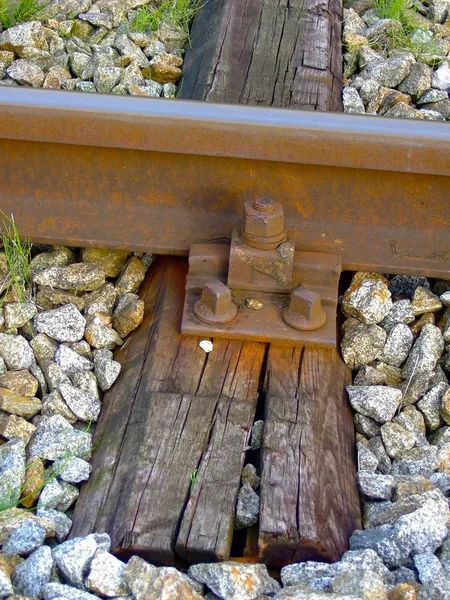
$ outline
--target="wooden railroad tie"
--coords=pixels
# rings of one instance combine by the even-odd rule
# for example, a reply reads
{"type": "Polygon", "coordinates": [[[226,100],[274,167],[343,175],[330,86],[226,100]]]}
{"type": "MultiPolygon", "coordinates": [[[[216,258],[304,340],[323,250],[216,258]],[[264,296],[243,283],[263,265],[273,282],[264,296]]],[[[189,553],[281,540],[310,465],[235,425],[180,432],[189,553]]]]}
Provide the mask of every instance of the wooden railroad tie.
{"type": "Polygon", "coordinates": [[[214,350],[208,355],[198,345],[201,338],[179,334],[187,269],[184,259],[159,258],[149,273],[141,291],[145,304],[145,319],[128,346],[116,355],[124,367],[120,380],[105,394],[101,416],[96,431],[92,478],[83,486],[74,514],[71,538],[102,530],[110,534],[114,551],[125,556],[136,553],[158,564],[227,560],[231,551],[235,507],[248,440],[259,397],[265,397],[266,420],[262,458],[259,560],[276,566],[307,557],[335,561],[347,548],[348,536],[359,524],[359,499],[356,484],[353,426],[344,391],[350,373],[334,350],[292,348],[235,340],[213,339],[214,350]]]}

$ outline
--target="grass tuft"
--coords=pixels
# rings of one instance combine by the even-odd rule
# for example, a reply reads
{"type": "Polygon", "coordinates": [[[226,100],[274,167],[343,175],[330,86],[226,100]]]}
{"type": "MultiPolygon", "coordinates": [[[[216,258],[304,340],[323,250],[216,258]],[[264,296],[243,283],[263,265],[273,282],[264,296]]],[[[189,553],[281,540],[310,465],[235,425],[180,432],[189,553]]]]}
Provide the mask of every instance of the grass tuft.
{"type": "Polygon", "coordinates": [[[0,286],[6,290],[6,293],[12,291],[19,302],[28,300],[27,287],[31,279],[31,243],[29,239],[22,240],[15,222],[14,216],[8,217],[2,212],[3,220],[2,232],[0,236],[2,242],[8,269],[7,281],[0,282],[0,286]]]}
{"type": "Polygon", "coordinates": [[[423,41],[415,39],[411,37],[414,32],[419,30],[427,32],[427,28],[418,22],[417,15],[417,7],[407,0],[374,0],[374,4],[380,18],[393,19],[398,21],[401,25],[401,29],[389,32],[386,49],[389,51],[396,50],[410,51],[417,57],[428,57],[429,64],[438,64],[441,60],[442,50],[434,39],[423,41]]]}
{"type": "Polygon", "coordinates": [[[21,22],[29,20],[37,12],[38,6],[38,0],[0,0],[0,25],[5,29],[13,26],[21,22]]]}
{"type": "Polygon", "coordinates": [[[156,8],[150,5],[145,6],[138,9],[131,23],[131,30],[138,32],[147,32],[156,31],[160,28],[162,23],[166,22],[171,24],[188,36],[191,21],[200,8],[200,0],[163,0],[160,6],[156,8]]]}

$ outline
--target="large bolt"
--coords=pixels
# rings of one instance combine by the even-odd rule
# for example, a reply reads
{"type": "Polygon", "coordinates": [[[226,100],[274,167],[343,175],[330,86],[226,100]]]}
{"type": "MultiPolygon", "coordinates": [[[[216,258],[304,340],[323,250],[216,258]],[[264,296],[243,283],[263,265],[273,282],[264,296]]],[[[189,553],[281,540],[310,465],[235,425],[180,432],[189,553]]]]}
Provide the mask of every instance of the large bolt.
{"type": "Polygon", "coordinates": [[[273,249],[286,240],[286,232],[284,228],[284,212],[281,203],[273,201],[272,199],[265,197],[254,201],[249,201],[244,204],[243,219],[243,225],[241,231],[241,239],[248,245],[256,248],[273,249]]]}
{"type": "Polygon", "coordinates": [[[324,325],[326,320],[326,315],[322,307],[320,295],[301,286],[291,293],[290,303],[288,307],[283,310],[283,318],[286,324],[298,330],[313,330],[318,329],[324,325]]]}
{"type": "Polygon", "coordinates": [[[197,318],[202,321],[209,324],[224,324],[230,322],[236,318],[238,310],[236,305],[233,301],[231,295],[231,290],[219,280],[205,284],[201,297],[194,306],[194,313],[197,318]]]}

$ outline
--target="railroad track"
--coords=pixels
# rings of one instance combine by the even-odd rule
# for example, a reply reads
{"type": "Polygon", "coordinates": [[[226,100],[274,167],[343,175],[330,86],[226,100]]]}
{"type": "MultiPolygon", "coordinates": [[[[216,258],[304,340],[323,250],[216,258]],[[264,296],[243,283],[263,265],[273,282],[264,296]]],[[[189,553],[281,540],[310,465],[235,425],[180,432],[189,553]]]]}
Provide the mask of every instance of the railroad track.
{"type": "MultiPolygon", "coordinates": [[[[360,269],[448,278],[450,250],[449,236],[450,144],[447,124],[180,101],[170,101],[4,88],[0,94],[0,206],[5,213],[13,213],[23,235],[37,242],[83,246],[99,246],[180,256],[209,257],[228,249],[233,227],[240,222],[243,202],[268,195],[284,205],[286,229],[296,231],[295,256],[313,255],[311,271],[325,269],[326,257],[334,257],[332,292],[335,311],[340,271],[360,269]]],[[[96,436],[93,476],[83,489],[75,511],[72,536],[103,530],[111,534],[114,550],[124,556],[137,553],[157,563],[174,564],[226,559],[239,548],[243,560],[261,560],[275,567],[303,559],[337,560],[347,548],[348,536],[360,523],[352,420],[344,390],[351,374],[334,349],[311,349],[301,341],[289,348],[255,334],[213,337],[215,352],[208,356],[198,347],[200,337],[179,332],[188,267],[182,258],[162,258],[152,270],[143,287],[146,310],[144,323],[125,350],[117,352],[124,369],[119,383],[106,394],[96,436]],[[265,414],[268,441],[261,451],[266,470],[261,483],[260,528],[232,546],[233,513],[251,422],[260,414],[265,414]],[[186,412],[186,421],[171,423],[169,416],[186,412]],[[152,444],[158,445],[161,460],[152,459],[152,444]],[[195,486],[189,485],[189,475],[198,470],[195,486]]]]}

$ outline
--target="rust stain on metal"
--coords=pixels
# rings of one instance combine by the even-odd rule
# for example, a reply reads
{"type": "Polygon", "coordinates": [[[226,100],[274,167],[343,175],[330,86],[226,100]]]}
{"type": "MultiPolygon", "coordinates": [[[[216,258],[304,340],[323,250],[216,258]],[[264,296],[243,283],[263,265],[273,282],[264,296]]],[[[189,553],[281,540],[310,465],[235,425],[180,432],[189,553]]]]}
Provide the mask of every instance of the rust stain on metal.
{"type": "Polygon", "coordinates": [[[343,268],[396,273],[418,273],[428,276],[448,276],[450,251],[450,175],[448,125],[434,122],[414,122],[382,118],[179,101],[171,101],[10,88],[0,88],[0,207],[7,213],[13,212],[22,233],[38,242],[127,248],[186,256],[192,244],[230,241],[231,228],[239,222],[242,203],[271,193],[274,200],[284,204],[287,230],[299,231],[295,250],[340,254],[343,268]]]}

